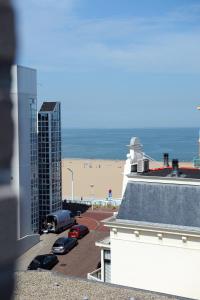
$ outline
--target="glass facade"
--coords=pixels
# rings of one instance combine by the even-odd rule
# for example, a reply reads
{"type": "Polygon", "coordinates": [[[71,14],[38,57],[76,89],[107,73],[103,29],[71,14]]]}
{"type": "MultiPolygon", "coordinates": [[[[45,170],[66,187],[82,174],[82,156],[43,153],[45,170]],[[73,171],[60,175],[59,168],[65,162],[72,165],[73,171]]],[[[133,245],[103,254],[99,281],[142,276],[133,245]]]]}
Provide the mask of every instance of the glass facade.
{"type": "Polygon", "coordinates": [[[29,99],[30,103],[30,149],[31,153],[30,157],[31,169],[31,224],[32,230],[34,233],[38,232],[39,226],[39,209],[38,188],[38,151],[37,130],[37,103],[36,99],[29,99]]]}
{"type": "Polygon", "coordinates": [[[62,202],[61,179],[61,128],[60,107],[60,103],[56,102],[54,109],[51,111],[44,111],[40,110],[38,114],[38,150],[39,168],[38,172],[39,176],[39,208],[40,226],[47,214],[62,209],[62,202]]]}

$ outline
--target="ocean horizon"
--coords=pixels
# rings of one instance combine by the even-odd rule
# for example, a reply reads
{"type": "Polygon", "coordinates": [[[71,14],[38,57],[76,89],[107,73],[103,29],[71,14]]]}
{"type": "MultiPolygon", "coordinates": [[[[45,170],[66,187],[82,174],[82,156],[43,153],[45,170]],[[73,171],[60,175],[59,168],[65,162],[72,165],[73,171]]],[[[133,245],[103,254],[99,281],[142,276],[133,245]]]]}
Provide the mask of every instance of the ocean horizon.
{"type": "Polygon", "coordinates": [[[114,129],[102,129],[98,128],[90,129],[66,128],[62,129],[62,158],[87,159],[96,159],[125,160],[127,152],[129,151],[127,145],[129,144],[131,137],[136,136],[140,139],[142,145],[145,153],[154,159],[158,161],[162,160],[164,152],[170,153],[169,154],[170,159],[176,158],[182,161],[192,161],[194,157],[198,157],[198,147],[199,127],[190,127],[188,128],[140,128],[126,129],[122,128],[114,129]]]}

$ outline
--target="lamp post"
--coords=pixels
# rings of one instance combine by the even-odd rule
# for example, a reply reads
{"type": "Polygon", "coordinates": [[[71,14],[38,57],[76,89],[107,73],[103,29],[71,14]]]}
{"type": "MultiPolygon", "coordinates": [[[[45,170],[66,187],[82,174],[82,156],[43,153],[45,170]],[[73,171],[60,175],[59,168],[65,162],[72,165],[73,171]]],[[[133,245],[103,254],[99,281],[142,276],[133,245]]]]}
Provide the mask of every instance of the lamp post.
{"type": "Polygon", "coordinates": [[[68,168],[67,169],[71,174],[71,199],[73,202],[74,198],[74,174],[72,169],[68,168]]]}
{"type": "Polygon", "coordinates": [[[93,206],[94,196],[94,184],[90,184],[91,190],[92,206],[92,210],[93,210],[93,206]]]}

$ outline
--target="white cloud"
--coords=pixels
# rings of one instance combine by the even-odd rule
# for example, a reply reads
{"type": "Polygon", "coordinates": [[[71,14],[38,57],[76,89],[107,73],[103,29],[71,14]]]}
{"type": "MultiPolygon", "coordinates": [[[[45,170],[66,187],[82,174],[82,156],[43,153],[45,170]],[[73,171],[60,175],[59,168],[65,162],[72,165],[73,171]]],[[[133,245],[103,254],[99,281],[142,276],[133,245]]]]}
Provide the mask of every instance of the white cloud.
{"type": "Polygon", "coordinates": [[[136,18],[118,19],[120,18],[83,19],[75,15],[76,10],[77,0],[61,0],[57,1],[53,0],[18,0],[22,12],[21,15],[20,30],[24,40],[22,49],[22,53],[25,61],[35,65],[37,68],[49,70],[85,70],[104,67],[140,72],[199,72],[200,68],[200,62],[199,58],[200,48],[200,33],[199,18],[200,5],[192,5],[185,7],[181,7],[163,17],[136,18]],[[22,3],[27,3],[23,7],[22,3]]]}

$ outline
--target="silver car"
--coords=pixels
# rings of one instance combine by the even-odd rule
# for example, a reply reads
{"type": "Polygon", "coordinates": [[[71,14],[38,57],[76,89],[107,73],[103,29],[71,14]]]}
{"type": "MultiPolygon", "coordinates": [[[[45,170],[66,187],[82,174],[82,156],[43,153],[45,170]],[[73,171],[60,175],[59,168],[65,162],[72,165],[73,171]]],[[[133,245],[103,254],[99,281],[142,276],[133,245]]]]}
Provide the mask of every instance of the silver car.
{"type": "Polygon", "coordinates": [[[57,239],[53,245],[52,250],[53,253],[56,254],[64,254],[68,252],[74,247],[78,244],[78,242],[76,238],[72,238],[62,237],[58,239],[57,239]]]}

